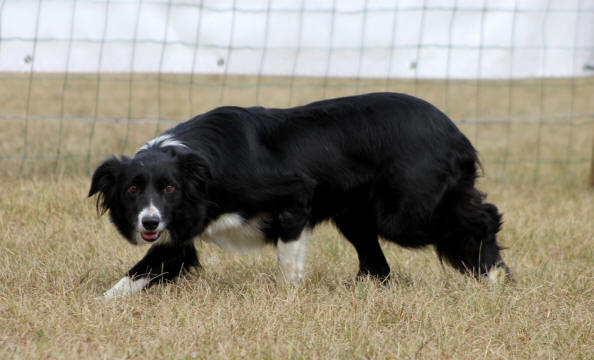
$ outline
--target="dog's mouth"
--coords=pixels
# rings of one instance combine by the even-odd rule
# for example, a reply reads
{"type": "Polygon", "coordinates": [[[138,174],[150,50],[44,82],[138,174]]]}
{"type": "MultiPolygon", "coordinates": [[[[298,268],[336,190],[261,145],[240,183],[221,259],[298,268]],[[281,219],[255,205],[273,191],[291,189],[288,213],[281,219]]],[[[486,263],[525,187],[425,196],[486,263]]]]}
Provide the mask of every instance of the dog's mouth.
{"type": "Polygon", "coordinates": [[[143,232],[140,232],[142,239],[148,242],[153,242],[157,240],[161,235],[162,232],[147,232],[141,231],[143,232]]]}

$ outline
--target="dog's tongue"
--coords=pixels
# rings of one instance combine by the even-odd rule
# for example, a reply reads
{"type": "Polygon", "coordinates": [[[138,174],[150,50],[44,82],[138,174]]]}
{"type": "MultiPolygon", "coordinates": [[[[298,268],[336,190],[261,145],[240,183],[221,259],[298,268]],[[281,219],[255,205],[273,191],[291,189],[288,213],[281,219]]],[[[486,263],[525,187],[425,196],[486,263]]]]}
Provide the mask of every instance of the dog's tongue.
{"type": "Polygon", "coordinates": [[[157,238],[158,234],[158,232],[143,232],[142,235],[145,240],[153,240],[157,238]]]}

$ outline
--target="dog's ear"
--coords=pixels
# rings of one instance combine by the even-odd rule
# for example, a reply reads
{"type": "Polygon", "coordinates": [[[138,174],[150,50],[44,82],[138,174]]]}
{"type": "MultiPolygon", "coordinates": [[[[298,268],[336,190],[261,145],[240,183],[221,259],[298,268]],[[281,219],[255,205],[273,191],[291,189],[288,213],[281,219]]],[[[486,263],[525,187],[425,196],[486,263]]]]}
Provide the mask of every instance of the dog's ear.
{"type": "Polygon", "coordinates": [[[102,163],[95,171],[93,175],[91,185],[88,196],[90,197],[97,193],[98,195],[96,205],[97,211],[99,215],[103,215],[110,207],[113,202],[113,198],[117,191],[115,187],[116,180],[121,166],[121,161],[115,157],[111,157],[102,163]]]}
{"type": "Polygon", "coordinates": [[[184,182],[186,183],[186,195],[191,199],[202,198],[206,193],[211,177],[210,167],[209,166],[205,159],[194,153],[187,153],[183,154],[179,154],[177,157],[178,166],[184,178],[184,182]]]}

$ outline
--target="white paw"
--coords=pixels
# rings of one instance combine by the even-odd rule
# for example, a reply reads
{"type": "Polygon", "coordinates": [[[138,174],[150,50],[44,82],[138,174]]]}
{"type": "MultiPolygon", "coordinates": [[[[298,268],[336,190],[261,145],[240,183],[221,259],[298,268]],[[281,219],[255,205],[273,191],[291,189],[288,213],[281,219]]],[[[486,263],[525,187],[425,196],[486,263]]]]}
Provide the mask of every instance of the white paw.
{"type": "Polygon", "coordinates": [[[505,281],[506,277],[506,273],[505,269],[502,268],[497,266],[493,266],[488,272],[487,274],[487,278],[490,283],[495,284],[501,284],[505,281]]]}
{"type": "Polygon", "coordinates": [[[280,266],[281,270],[281,274],[284,279],[291,282],[295,285],[298,286],[301,282],[304,277],[304,270],[303,266],[298,266],[301,264],[294,264],[288,263],[290,264],[281,264],[280,266]]]}
{"type": "Polygon", "coordinates": [[[141,291],[149,282],[149,278],[143,277],[132,279],[126,276],[121,279],[110,289],[106,291],[103,295],[106,298],[113,298],[129,296],[133,295],[141,291]]]}

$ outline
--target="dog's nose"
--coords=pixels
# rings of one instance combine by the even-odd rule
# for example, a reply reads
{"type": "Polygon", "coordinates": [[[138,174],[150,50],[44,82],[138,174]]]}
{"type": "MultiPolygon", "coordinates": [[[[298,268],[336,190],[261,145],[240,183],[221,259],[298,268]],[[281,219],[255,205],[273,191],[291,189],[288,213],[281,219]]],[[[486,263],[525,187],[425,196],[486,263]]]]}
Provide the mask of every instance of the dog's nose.
{"type": "Polygon", "coordinates": [[[160,220],[161,219],[157,216],[146,216],[142,218],[142,224],[145,229],[149,231],[153,231],[154,230],[158,227],[160,220]]]}

